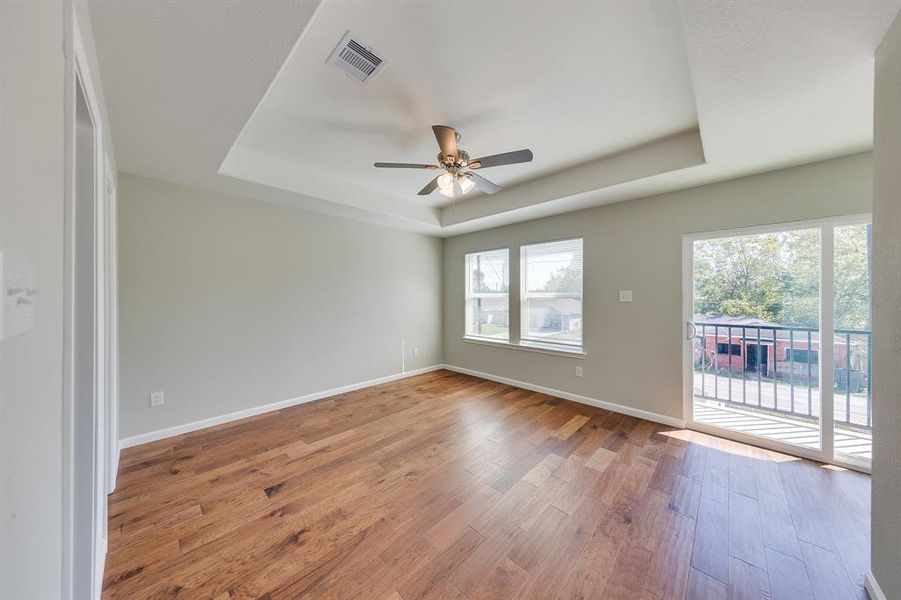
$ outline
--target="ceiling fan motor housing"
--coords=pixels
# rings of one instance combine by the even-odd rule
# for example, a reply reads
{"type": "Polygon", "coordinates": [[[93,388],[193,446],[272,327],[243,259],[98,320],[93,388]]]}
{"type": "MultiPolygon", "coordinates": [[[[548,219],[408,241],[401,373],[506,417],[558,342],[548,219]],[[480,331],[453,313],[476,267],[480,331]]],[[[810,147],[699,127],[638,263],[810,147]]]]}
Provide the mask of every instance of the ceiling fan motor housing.
{"type": "Polygon", "coordinates": [[[451,163],[452,157],[447,157],[440,153],[437,156],[439,164],[449,167],[453,166],[458,167],[464,167],[468,165],[469,161],[469,156],[466,151],[458,148],[455,162],[451,163]]]}

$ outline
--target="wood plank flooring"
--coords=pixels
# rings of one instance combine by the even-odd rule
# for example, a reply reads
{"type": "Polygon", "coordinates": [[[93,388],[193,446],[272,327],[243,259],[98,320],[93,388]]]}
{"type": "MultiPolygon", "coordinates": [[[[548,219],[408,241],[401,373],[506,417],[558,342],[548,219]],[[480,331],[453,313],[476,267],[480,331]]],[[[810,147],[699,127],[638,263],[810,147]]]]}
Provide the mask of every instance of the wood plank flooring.
{"type": "Polygon", "coordinates": [[[511,598],[680,600],[763,599],[864,600],[863,579],[869,563],[869,477],[862,475],[456,373],[439,371],[124,450],[116,492],[110,497],[109,550],[105,574],[104,599],[184,598],[195,599],[389,598],[393,600],[511,598]]]}

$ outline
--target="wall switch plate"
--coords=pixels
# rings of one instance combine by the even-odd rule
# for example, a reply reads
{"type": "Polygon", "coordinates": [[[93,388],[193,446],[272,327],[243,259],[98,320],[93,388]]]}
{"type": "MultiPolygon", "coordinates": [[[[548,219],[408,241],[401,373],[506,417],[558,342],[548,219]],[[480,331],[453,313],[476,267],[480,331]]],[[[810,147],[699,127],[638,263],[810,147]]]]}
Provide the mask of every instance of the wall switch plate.
{"type": "Polygon", "coordinates": [[[412,352],[412,354],[415,358],[415,356],[419,356],[419,348],[417,347],[413,347],[412,352]]]}
{"type": "Polygon", "coordinates": [[[633,294],[632,290],[619,290],[619,302],[633,302],[633,294]]]}
{"type": "Polygon", "coordinates": [[[576,366],[575,369],[575,376],[579,378],[583,377],[583,367],[581,366],[576,366]]]}
{"type": "Polygon", "coordinates": [[[152,407],[159,406],[164,404],[164,391],[158,391],[150,393],[150,406],[152,407]]]}

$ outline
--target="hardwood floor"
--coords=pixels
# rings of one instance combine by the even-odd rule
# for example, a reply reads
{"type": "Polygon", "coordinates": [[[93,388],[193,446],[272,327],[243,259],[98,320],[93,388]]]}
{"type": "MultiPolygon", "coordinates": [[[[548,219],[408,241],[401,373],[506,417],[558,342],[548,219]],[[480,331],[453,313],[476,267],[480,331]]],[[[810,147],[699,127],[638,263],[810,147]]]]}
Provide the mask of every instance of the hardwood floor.
{"type": "Polygon", "coordinates": [[[689,431],[680,430],[456,373],[439,371],[129,449],[123,452],[117,489],[110,499],[109,546],[103,598],[266,598],[353,598],[407,600],[422,598],[530,598],[828,600],[864,599],[863,579],[869,563],[869,477],[689,431]]]}

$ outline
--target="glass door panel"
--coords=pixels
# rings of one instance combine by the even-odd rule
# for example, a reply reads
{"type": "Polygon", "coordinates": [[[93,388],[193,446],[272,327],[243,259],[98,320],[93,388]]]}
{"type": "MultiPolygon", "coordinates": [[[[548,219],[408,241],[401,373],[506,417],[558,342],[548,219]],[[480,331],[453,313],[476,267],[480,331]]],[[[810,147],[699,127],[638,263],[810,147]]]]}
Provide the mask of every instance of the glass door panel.
{"type": "Polygon", "coordinates": [[[869,222],[834,227],[833,262],[834,282],[833,307],[835,328],[833,361],[834,365],[834,452],[839,458],[868,464],[872,455],[872,395],[870,387],[870,357],[872,345],[870,311],[871,226],[869,222]]]}
{"type": "Polygon", "coordinates": [[[820,412],[820,294],[821,242],[820,227],[695,240],[692,245],[693,331],[692,350],[693,422],[815,450],[821,449],[820,412]]]}

